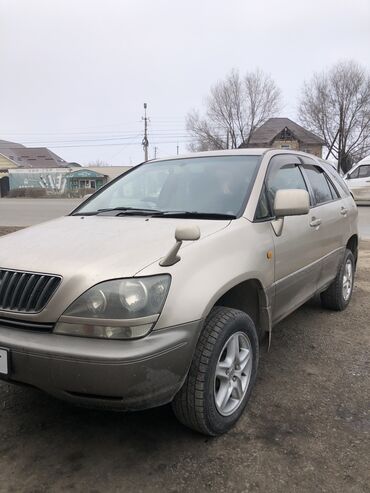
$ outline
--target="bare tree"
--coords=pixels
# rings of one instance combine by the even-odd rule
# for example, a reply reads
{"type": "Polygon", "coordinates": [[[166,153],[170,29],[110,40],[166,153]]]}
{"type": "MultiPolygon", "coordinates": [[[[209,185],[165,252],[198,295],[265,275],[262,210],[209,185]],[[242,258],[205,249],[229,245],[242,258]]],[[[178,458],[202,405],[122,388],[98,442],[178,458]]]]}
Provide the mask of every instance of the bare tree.
{"type": "Polygon", "coordinates": [[[109,163],[105,161],[100,159],[96,159],[95,161],[89,162],[88,166],[97,167],[107,167],[111,165],[109,163]]]}
{"type": "Polygon", "coordinates": [[[301,123],[323,138],[328,149],[326,158],[333,156],[338,162],[338,168],[344,172],[348,171],[354,162],[370,151],[370,75],[359,65],[353,61],[346,61],[335,64],[329,71],[314,75],[312,79],[304,85],[299,109],[301,123]]]}
{"type": "Polygon", "coordinates": [[[234,70],[224,79],[213,86],[206,101],[206,111],[204,116],[200,115],[198,111],[194,110],[188,113],[186,121],[187,129],[193,140],[189,147],[195,151],[225,149],[239,147],[242,142],[248,143],[251,132],[279,110],[281,97],[280,91],[271,77],[258,70],[246,73],[244,77],[240,76],[238,71],[234,70]]]}

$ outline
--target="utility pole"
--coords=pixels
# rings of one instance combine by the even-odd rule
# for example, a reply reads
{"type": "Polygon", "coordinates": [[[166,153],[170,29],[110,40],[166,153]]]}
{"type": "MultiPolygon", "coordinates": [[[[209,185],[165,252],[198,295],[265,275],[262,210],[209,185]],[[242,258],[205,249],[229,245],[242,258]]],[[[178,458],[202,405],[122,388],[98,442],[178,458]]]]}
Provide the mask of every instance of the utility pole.
{"type": "Polygon", "coordinates": [[[144,161],[148,161],[148,149],[149,145],[148,136],[148,127],[147,108],[147,103],[144,103],[144,117],[141,118],[144,122],[144,136],[142,142],[143,147],[144,151],[144,161]]]}
{"type": "Polygon", "coordinates": [[[177,143],[177,155],[179,155],[179,146],[177,143]]]}

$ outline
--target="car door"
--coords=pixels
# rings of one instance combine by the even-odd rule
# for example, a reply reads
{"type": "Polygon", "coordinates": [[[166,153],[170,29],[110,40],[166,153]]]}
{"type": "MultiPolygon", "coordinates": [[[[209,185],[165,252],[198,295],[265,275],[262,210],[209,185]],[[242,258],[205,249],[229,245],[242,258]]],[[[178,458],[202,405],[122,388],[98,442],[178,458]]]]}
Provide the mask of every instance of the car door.
{"type": "Polygon", "coordinates": [[[310,187],[313,198],[313,202],[310,214],[310,224],[313,228],[315,233],[319,250],[320,265],[319,274],[317,281],[317,289],[321,289],[328,285],[335,277],[338,271],[338,267],[344,251],[349,227],[348,211],[336,187],[331,178],[322,167],[312,160],[304,158],[303,171],[310,187]]]}
{"type": "Polygon", "coordinates": [[[370,165],[360,165],[353,171],[348,173],[346,180],[347,184],[351,191],[356,201],[370,201],[370,165]]]}
{"type": "MultiPolygon", "coordinates": [[[[285,218],[282,233],[279,237],[273,229],[274,253],[275,265],[273,292],[272,314],[273,324],[279,321],[312,296],[316,290],[317,284],[320,254],[317,235],[315,229],[310,226],[310,219],[308,214],[303,216],[293,216],[285,218]]],[[[309,191],[300,167],[301,162],[297,156],[290,154],[281,154],[271,158],[265,180],[264,186],[256,213],[256,220],[270,221],[272,229],[274,220],[273,213],[273,205],[276,191],[280,189],[303,189],[309,191]]]]}

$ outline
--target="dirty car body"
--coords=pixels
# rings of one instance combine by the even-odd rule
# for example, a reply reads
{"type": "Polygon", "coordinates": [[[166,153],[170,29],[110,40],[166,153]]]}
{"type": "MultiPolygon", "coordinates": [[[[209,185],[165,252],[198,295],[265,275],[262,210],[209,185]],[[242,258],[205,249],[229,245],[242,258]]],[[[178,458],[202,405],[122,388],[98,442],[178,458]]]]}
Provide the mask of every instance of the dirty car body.
{"type": "MultiPolygon", "coordinates": [[[[196,374],[194,363],[210,324],[219,328],[244,314],[260,340],[266,331],[271,336],[273,326],[317,293],[326,292],[337,278],[347,251],[353,252],[353,273],[357,256],[357,209],[348,189],[330,165],[305,153],[262,149],[246,149],[235,151],[209,152],[144,163],[118,178],[88,199],[70,215],[14,233],[0,239],[0,377],[11,382],[27,384],[79,405],[127,410],[150,408],[170,402],[181,393],[183,403],[185,388],[189,388],[189,374],[196,374]],[[185,241],[190,227],[199,232],[199,239],[185,241]],[[176,244],[177,256],[169,255],[176,244]]],[[[210,435],[227,431],[245,404],[258,362],[258,348],[253,333],[243,331],[242,317],[239,330],[230,329],[230,336],[209,360],[211,374],[205,373],[212,410],[204,425],[191,424],[180,409],[180,421],[210,435]],[[236,340],[239,353],[224,379],[215,375],[227,359],[230,345],[236,340]],[[242,373],[240,363],[249,350],[253,365],[242,373]],[[218,422],[212,426],[213,412],[218,422]]],[[[350,298],[353,283],[347,285],[350,298]]]]}

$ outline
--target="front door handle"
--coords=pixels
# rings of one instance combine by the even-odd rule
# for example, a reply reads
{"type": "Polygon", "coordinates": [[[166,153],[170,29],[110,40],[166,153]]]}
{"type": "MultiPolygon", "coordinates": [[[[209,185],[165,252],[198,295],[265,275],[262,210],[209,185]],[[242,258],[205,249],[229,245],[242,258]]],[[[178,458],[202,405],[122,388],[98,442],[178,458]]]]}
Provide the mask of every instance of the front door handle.
{"type": "Polygon", "coordinates": [[[344,207],[341,207],[341,209],[340,213],[344,216],[346,216],[348,212],[348,209],[344,207]]]}
{"type": "Polygon", "coordinates": [[[312,218],[310,222],[310,226],[315,228],[319,228],[319,226],[320,226],[322,222],[321,219],[313,217],[312,218]]]}

